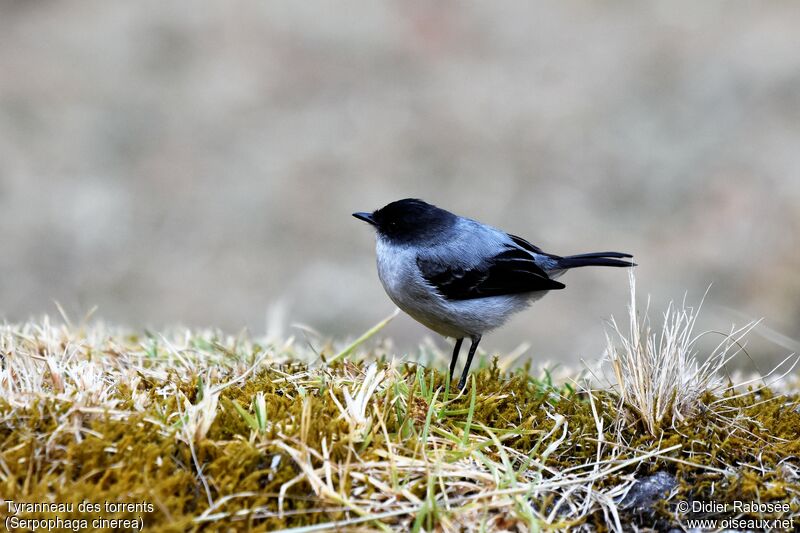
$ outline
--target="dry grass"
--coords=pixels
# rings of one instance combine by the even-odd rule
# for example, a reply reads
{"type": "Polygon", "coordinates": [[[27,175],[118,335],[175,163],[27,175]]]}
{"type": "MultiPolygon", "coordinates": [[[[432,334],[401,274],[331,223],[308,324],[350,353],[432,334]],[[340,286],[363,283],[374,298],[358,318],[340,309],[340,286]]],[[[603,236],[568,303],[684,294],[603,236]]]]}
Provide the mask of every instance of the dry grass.
{"type": "MultiPolygon", "coordinates": [[[[607,353],[613,369],[623,411],[642,422],[651,434],[658,436],[665,422],[674,427],[708,406],[703,399],[710,394],[724,397],[735,385],[726,385],[723,379],[726,365],[745,349],[745,337],[759,322],[753,321],[732,330],[700,361],[697,345],[699,339],[711,332],[693,333],[702,302],[695,308],[686,306],[685,300],[679,307],[670,302],[664,314],[660,332],[653,331],[649,315],[649,302],[643,314],[638,312],[634,274],[630,271],[631,301],[629,305],[629,323],[626,335],[613,317],[610,324],[615,337],[607,335],[607,353]]],[[[797,360],[791,356],[764,378],[773,374],[785,363],[792,360],[792,364],[784,376],[793,369],[797,360]]],[[[738,387],[750,383],[738,383],[738,387]]]]}
{"type": "MultiPolygon", "coordinates": [[[[720,366],[734,354],[748,328],[738,330],[703,362],[698,362],[692,330],[697,313],[683,307],[667,311],[662,335],[656,336],[632,304],[630,334],[621,335],[611,352],[618,388],[591,388],[587,383],[555,385],[548,373],[533,375],[528,367],[507,372],[507,361],[482,362],[463,395],[450,388],[439,371],[398,360],[378,347],[366,353],[360,348],[380,327],[340,351],[327,344],[319,354],[290,340],[280,343],[206,331],[139,336],[101,326],[60,326],[47,321],[0,327],[0,486],[3,497],[23,501],[148,501],[155,507],[151,513],[115,513],[143,518],[146,526],[167,530],[221,528],[310,531],[343,528],[426,531],[628,530],[630,522],[657,528],[682,521],[668,502],[641,515],[621,504],[637,478],[656,471],[668,472],[680,482],[671,498],[731,498],[753,493],[764,499],[799,503],[800,416],[794,410],[796,395],[776,396],[765,388],[737,393],[719,378],[720,366]]],[[[445,368],[445,355],[436,353],[436,368],[445,368]]]]}

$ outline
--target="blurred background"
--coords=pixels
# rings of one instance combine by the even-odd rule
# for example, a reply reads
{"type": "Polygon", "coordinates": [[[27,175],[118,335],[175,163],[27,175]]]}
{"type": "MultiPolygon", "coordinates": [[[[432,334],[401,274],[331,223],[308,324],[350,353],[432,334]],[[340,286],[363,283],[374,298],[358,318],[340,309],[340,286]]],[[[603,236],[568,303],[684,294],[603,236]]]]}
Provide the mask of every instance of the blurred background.
{"type": "MultiPolygon", "coordinates": [[[[518,234],[556,254],[618,249],[636,254],[639,294],[659,313],[669,298],[697,303],[711,282],[701,327],[721,329],[763,316],[766,322],[751,338],[751,354],[766,360],[791,352],[800,336],[800,143],[800,12],[795,3],[665,2],[552,2],[535,6],[453,2],[133,2],[3,1],[0,39],[0,318],[12,322],[57,312],[55,300],[75,319],[98,305],[97,318],[135,328],[186,325],[262,334],[271,326],[300,322],[339,339],[361,333],[394,309],[376,278],[372,230],[349,214],[415,196],[518,234]]],[[[532,358],[571,362],[598,357],[604,347],[603,322],[612,315],[624,318],[629,279],[622,269],[577,270],[564,277],[568,290],[552,293],[483,341],[483,349],[502,352],[528,341],[532,358]]],[[[384,331],[403,351],[434,335],[403,315],[384,331]]]]}

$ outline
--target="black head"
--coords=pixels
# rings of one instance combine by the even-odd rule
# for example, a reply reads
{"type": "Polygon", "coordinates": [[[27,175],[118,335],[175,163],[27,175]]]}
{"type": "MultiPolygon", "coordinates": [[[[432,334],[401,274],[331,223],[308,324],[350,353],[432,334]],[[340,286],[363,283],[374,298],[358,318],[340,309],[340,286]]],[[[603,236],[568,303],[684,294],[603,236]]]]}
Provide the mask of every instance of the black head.
{"type": "Polygon", "coordinates": [[[427,240],[435,237],[451,227],[456,220],[456,216],[447,211],[418,199],[403,199],[391,203],[371,213],[355,212],[353,216],[373,225],[381,236],[398,243],[407,243],[427,240]]]}

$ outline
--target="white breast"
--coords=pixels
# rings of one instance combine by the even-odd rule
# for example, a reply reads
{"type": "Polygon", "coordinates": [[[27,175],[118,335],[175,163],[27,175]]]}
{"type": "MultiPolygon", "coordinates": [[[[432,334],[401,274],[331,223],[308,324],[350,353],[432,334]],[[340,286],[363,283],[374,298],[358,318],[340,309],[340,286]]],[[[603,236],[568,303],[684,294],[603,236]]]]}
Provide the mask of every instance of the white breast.
{"type": "Polygon", "coordinates": [[[379,237],[376,244],[376,250],[378,273],[385,290],[391,299],[402,309],[413,304],[415,299],[430,297],[430,291],[421,276],[416,261],[416,252],[407,246],[395,245],[387,242],[379,237]]]}
{"type": "Polygon", "coordinates": [[[376,244],[378,275],[387,294],[395,304],[417,321],[441,335],[456,338],[469,337],[482,334],[503,324],[510,315],[526,307],[532,300],[542,296],[544,292],[534,294],[499,296],[468,300],[447,300],[423,279],[418,266],[416,252],[410,247],[388,243],[379,237],[376,244]]]}

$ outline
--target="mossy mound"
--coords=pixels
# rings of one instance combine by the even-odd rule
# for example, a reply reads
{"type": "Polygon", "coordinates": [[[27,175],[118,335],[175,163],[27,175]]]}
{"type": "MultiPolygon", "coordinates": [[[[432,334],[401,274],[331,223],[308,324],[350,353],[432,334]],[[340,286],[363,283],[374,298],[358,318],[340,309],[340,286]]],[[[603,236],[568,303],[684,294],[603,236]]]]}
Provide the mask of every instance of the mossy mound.
{"type": "MultiPolygon", "coordinates": [[[[677,502],[776,502],[788,504],[789,511],[767,512],[762,508],[736,515],[748,519],[793,518],[800,510],[800,418],[797,394],[775,395],[767,389],[706,395],[692,418],[664,424],[657,435],[649,433],[613,390],[554,384],[524,368],[502,373],[497,364],[482,364],[464,394],[457,394],[439,371],[368,355],[331,364],[294,348],[207,333],[138,338],[96,329],[77,331],[43,324],[8,328],[3,332],[0,413],[0,488],[4,499],[16,502],[74,504],[70,512],[2,506],[2,518],[87,520],[138,519],[148,530],[268,530],[326,524],[332,527],[395,530],[627,530],[627,524],[664,529],[684,522],[694,514],[680,511],[677,502]],[[646,506],[626,504],[625,496],[638,479],[664,472],[678,483],[668,498],[646,506]]],[[[707,509],[697,516],[726,518],[734,513],[707,509]]],[[[92,529],[114,529],[105,522],[92,529]]]]}

